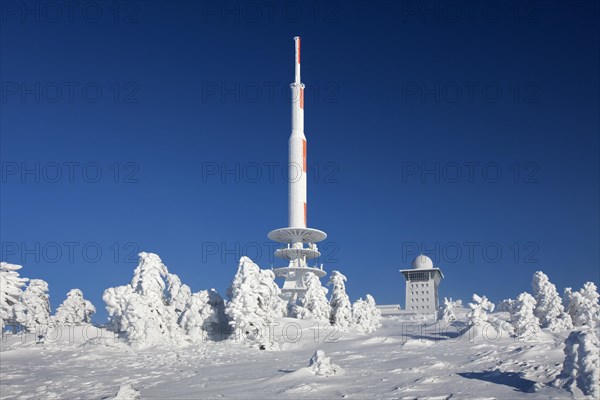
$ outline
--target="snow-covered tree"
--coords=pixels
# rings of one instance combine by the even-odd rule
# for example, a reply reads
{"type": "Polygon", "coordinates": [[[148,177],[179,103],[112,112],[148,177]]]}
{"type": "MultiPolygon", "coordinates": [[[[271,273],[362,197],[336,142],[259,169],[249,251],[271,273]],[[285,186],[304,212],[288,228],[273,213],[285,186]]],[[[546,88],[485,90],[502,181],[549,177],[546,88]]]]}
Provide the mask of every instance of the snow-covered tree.
{"type": "Polygon", "coordinates": [[[211,288],[208,292],[209,298],[209,303],[212,307],[214,311],[214,315],[216,316],[216,322],[212,322],[210,326],[211,330],[207,332],[209,337],[214,340],[221,340],[229,335],[228,328],[229,326],[227,316],[225,313],[225,303],[224,299],[220,296],[216,290],[211,288]]]}
{"type": "Polygon", "coordinates": [[[522,340],[535,340],[540,328],[540,324],[539,319],[535,316],[534,311],[536,304],[535,298],[530,294],[526,292],[522,292],[517,298],[512,308],[511,321],[517,337],[522,340]]]}
{"type": "Polygon", "coordinates": [[[218,319],[217,311],[210,303],[209,291],[203,290],[190,296],[180,317],[178,322],[187,335],[196,340],[205,340],[205,333],[212,332],[212,326],[220,321],[218,319]]]}
{"type": "Polygon", "coordinates": [[[12,324],[22,322],[16,315],[23,312],[23,307],[20,302],[23,287],[28,279],[20,277],[17,271],[23,267],[21,266],[4,262],[0,262],[0,321],[2,331],[6,325],[10,323],[12,324]]]}
{"type": "Polygon", "coordinates": [[[588,321],[587,325],[593,328],[595,324],[599,322],[600,316],[600,305],[599,300],[600,296],[597,289],[596,285],[592,282],[588,282],[584,284],[581,292],[586,301],[584,307],[583,314],[585,315],[585,319],[588,321]]]}
{"type": "Polygon", "coordinates": [[[445,296],[443,303],[443,305],[440,310],[439,316],[444,322],[449,323],[456,321],[456,316],[454,312],[454,303],[451,299],[447,299],[445,296]]]}
{"type": "Polygon", "coordinates": [[[311,272],[304,275],[303,280],[306,290],[299,298],[297,311],[294,312],[296,318],[305,319],[311,318],[317,320],[329,321],[331,311],[331,307],[327,298],[327,289],[322,286],[319,277],[311,272]]]}
{"type": "Polygon", "coordinates": [[[229,319],[229,323],[236,333],[245,340],[266,344],[270,327],[275,318],[283,316],[286,311],[286,303],[280,297],[281,292],[274,280],[275,276],[272,270],[262,270],[249,258],[244,256],[240,260],[237,272],[228,291],[230,300],[225,307],[225,313],[229,319]]]}
{"type": "Polygon", "coordinates": [[[167,302],[173,309],[178,316],[180,316],[187,304],[189,299],[192,295],[191,289],[187,285],[183,284],[178,276],[174,274],[168,273],[166,277],[167,285],[167,302]]]}
{"type": "Polygon", "coordinates": [[[557,332],[572,329],[573,326],[570,315],[565,312],[562,302],[555,285],[550,282],[547,276],[541,271],[534,272],[532,283],[533,295],[536,301],[536,305],[534,311],[535,316],[539,319],[542,328],[548,328],[552,331],[557,332]]]}
{"type": "Polygon", "coordinates": [[[510,313],[514,304],[514,300],[509,298],[510,299],[505,299],[499,302],[498,303],[495,308],[497,312],[508,312],[510,313]]]}
{"type": "Polygon", "coordinates": [[[365,300],[359,298],[352,306],[352,311],[353,325],[359,330],[366,333],[371,333],[381,326],[380,320],[381,316],[381,312],[377,307],[374,298],[368,293],[365,300]]]}
{"type": "Polygon", "coordinates": [[[109,323],[107,324],[107,328],[115,332],[126,332],[129,328],[127,319],[124,314],[128,304],[130,297],[134,295],[133,288],[129,285],[120,286],[106,289],[103,294],[103,300],[105,303],[105,307],[109,316],[109,323]]]}
{"type": "Polygon", "coordinates": [[[190,287],[182,283],[178,276],[170,273],[157,254],[143,252],[139,254],[140,260],[130,284],[105,290],[103,297],[109,316],[109,329],[119,333],[121,337],[131,344],[141,347],[163,344],[178,345],[184,342],[188,333],[191,338],[206,332],[209,325],[217,324],[224,319],[224,307],[223,300],[214,290],[198,292],[192,296],[190,287]]]}
{"type": "Polygon", "coordinates": [[[67,297],[57,309],[53,319],[54,322],[59,325],[79,325],[85,323],[91,323],[91,318],[96,310],[92,303],[84,298],[82,291],[78,289],[72,289],[67,293],[67,297]]]}
{"type": "Polygon", "coordinates": [[[349,328],[352,322],[352,309],[350,301],[345,289],[345,283],[347,279],[345,276],[338,271],[332,271],[328,285],[333,286],[330,301],[331,310],[330,319],[330,324],[338,326],[341,330],[345,330],[349,328]]]}
{"type": "Polygon", "coordinates": [[[479,336],[484,335],[487,337],[494,337],[497,333],[494,327],[488,322],[488,312],[492,312],[494,309],[494,304],[488,300],[485,296],[480,296],[476,294],[472,295],[473,303],[468,303],[470,310],[467,314],[472,333],[473,338],[479,336]]]}
{"type": "Polygon", "coordinates": [[[177,307],[186,295],[188,289],[187,285],[182,285],[178,277],[170,274],[158,255],[151,253],[143,252],[139,254],[140,260],[130,284],[119,287],[107,289],[103,295],[110,321],[109,327],[121,334],[124,339],[130,343],[142,347],[163,343],[177,344],[184,340],[181,328],[177,323],[178,318],[177,307]]]}
{"type": "Polygon", "coordinates": [[[575,292],[570,288],[565,288],[565,301],[567,305],[567,310],[575,326],[583,326],[594,327],[600,318],[600,305],[598,301],[599,295],[596,286],[593,282],[588,282],[584,284],[583,288],[575,292]]]}
{"type": "Polygon", "coordinates": [[[21,296],[21,302],[24,308],[25,313],[23,325],[27,331],[32,332],[36,331],[36,328],[42,330],[46,328],[50,321],[50,307],[48,291],[48,284],[44,280],[38,279],[31,279],[26,289],[21,296]]]}
{"type": "Polygon", "coordinates": [[[571,332],[565,342],[564,352],[565,356],[561,373],[557,377],[552,383],[553,386],[565,388],[571,391],[577,386],[584,394],[593,398],[600,398],[600,345],[598,340],[593,331],[588,329],[571,332]]]}

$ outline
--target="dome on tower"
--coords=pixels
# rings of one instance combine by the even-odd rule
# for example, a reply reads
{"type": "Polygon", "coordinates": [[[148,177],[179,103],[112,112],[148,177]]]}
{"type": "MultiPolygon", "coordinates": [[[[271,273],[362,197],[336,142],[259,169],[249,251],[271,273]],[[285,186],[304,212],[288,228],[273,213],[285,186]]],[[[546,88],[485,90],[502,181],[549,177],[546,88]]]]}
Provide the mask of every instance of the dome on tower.
{"type": "Polygon", "coordinates": [[[431,259],[427,256],[423,254],[419,255],[413,260],[412,265],[413,269],[429,269],[433,268],[433,263],[431,259]]]}

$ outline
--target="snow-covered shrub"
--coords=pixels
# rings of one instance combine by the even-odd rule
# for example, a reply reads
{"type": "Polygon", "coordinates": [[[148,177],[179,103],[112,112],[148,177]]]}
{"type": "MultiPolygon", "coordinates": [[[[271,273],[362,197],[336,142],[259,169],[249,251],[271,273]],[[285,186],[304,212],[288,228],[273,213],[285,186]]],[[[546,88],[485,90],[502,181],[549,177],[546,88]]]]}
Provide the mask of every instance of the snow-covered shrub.
{"type": "Polygon", "coordinates": [[[48,291],[49,291],[48,284],[44,280],[38,279],[31,279],[26,289],[21,296],[21,302],[24,308],[24,316],[22,324],[28,332],[34,332],[37,330],[45,330],[50,321],[50,307],[48,291]]]}
{"type": "Polygon", "coordinates": [[[369,294],[366,295],[366,300],[358,299],[352,306],[352,321],[354,326],[359,330],[366,333],[371,333],[381,326],[380,320],[381,316],[381,312],[376,306],[374,298],[369,294]]]}
{"type": "Polygon", "coordinates": [[[596,398],[600,398],[600,345],[598,339],[592,330],[587,330],[571,332],[565,342],[565,346],[564,351],[565,357],[562,370],[553,383],[554,386],[568,389],[572,392],[575,386],[579,388],[584,394],[596,398]]]}
{"type": "Polygon", "coordinates": [[[496,311],[501,312],[507,312],[511,313],[512,312],[512,308],[514,304],[514,300],[509,298],[510,299],[505,299],[499,302],[495,307],[496,311]]]}
{"type": "Polygon", "coordinates": [[[539,319],[541,327],[548,328],[552,331],[557,332],[572,329],[573,327],[570,315],[565,312],[562,302],[555,285],[550,282],[547,276],[541,271],[534,272],[532,283],[533,295],[536,301],[536,305],[534,311],[535,316],[539,319]]]}
{"type": "Polygon", "coordinates": [[[483,335],[494,338],[497,333],[496,330],[488,321],[488,312],[492,312],[494,309],[494,304],[489,301],[485,296],[480,296],[474,293],[472,297],[473,303],[468,304],[470,310],[467,314],[468,319],[473,338],[483,335]]]}
{"type": "Polygon", "coordinates": [[[540,327],[540,323],[534,312],[536,305],[536,300],[532,295],[526,292],[522,292],[517,298],[512,308],[511,317],[511,321],[517,337],[521,340],[536,340],[540,327]]]}
{"type": "Polygon", "coordinates": [[[345,330],[349,328],[352,322],[352,310],[350,301],[345,289],[345,281],[348,279],[338,271],[332,271],[328,285],[333,286],[330,302],[331,309],[330,320],[330,324],[338,326],[341,330],[345,330]]]}
{"type": "Polygon", "coordinates": [[[129,383],[125,383],[121,385],[117,394],[112,400],[140,400],[141,396],[140,392],[136,389],[129,383]]]}
{"type": "Polygon", "coordinates": [[[79,289],[72,289],[67,293],[67,297],[57,309],[55,314],[52,319],[55,324],[60,325],[78,325],[86,323],[91,323],[91,317],[96,311],[96,310],[92,303],[84,298],[82,291],[79,289]]]}
{"type": "Polygon", "coordinates": [[[184,340],[183,333],[177,322],[178,316],[176,311],[182,297],[180,293],[187,293],[187,286],[180,284],[179,278],[173,275],[169,278],[168,269],[157,254],[143,252],[139,254],[140,260],[130,284],[105,290],[103,296],[109,316],[110,322],[109,327],[120,334],[128,343],[143,347],[164,343],[173,344],[179,344],[184,340]],[[170,282],[170,289],[164,292],[170,282]]]}
{"type": "Polygon", "coordinates": [[[249,258],[244,256],[240,260],[237,272],[228,291],[230,300],[225,307],[225,313],[229,319],[229,323],[237,335],[241,335],[242,339],[253,342],[267,343],[269,327],[276,317],[282,317],[286,312],[286,302],[280,298],[281,291],[274,280],[275,276],[272,270],[262,270],[249,258]]]}
{"type": "Polygon", "coordinates": [[[0,262],[0,328],[2,331],[7,324],[15,324],[20,322],[16,315],[23,312],[23,308],[20,302],[23,287],[27,281],[27,278],[21,278],[17,271],[23,267],[21,266],[4,262],[0,262]]]}
{"type": "Polygon", "coordinates": [[[330,358],[326,356],[323,350],[317,350],[311,358],[309,362],[309,370],[317,376],[330,376],[343,375],[344,371],[341,367],[331,362],[330,358]]]}
{"type": "Polygon", "coordinates": [[[454,303],[452,299],[448,299],[445,297],[443,302],[443,306],[440,308],[439,317],[441,319],[445,322],[447,323],[451,323],[455,321],[456,321],[456,316],[454,312],[454,303]]]}
{"type": "Polygon", "coordinates": [[[575,292],[570,288],[565,288],[565,301],[567,305],[567,310],[572,319],[573,324],[578,327],[583,326],[594,327],[600,318],[600,305],[598,301],[599,295],[596,287],[593,282],[586,282],[580,291],[575,292]]]}
{"type": "Polygon", "coordinates": [[[331,311],[331,307],[326,297],[327,289],[322,286],[319,277],[311,272],[304,275],[303,280],[306,290],[298,299],[298,306],[293,313],[296,318],[305,319],[311,318],[316,320],[329,321],[331,311]]]}

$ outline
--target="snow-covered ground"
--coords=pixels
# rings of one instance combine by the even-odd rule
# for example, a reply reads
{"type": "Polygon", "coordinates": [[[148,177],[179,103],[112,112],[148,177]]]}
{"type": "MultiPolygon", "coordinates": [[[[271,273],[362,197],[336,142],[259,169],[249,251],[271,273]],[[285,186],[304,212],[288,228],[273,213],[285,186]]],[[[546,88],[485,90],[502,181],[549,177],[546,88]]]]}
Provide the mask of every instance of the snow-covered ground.
{"type": "Polygon", "coordinates": [[[88,399],[114,398],[122,385],[121,398],[135,398],[129,384],[138,391],[142,399],[170,399],[239,398],[250,399],[283,398],[436,399],[562,399],[583,398],[580,392],[573,393],[547,385],[562,369],[564,340],[568,333],[552,334],[544,330],[538,336],[538,342],[520,341],[505,334],[498,340],[484,340],[478,337],[471,341],[468,334],[458,335],[465,326],[465,309],[456,309],[458,320],[451,327],[441,328],[441,323],[405,316],[382,318],[383,326],[371,334],[333,331],[331,327],[316,329],[313,321],[281,318],[273,329],[273,350],[260,350],[255,346],[232,340],[202,343],[187,347],[169,348],[159,347],[137,350],[114,339],[113,333],[90,326],[63,328],[59,339],[56,332],[49,332],[44,344],[35,343],[33,335],[22,336],[5,334],[0,347],[1,399],[79,398],[88,399]],[[313,367],[308,369],[309,361],[317,349],[321,349],[339,368],[336,376],[317,376],[313,367]]]}

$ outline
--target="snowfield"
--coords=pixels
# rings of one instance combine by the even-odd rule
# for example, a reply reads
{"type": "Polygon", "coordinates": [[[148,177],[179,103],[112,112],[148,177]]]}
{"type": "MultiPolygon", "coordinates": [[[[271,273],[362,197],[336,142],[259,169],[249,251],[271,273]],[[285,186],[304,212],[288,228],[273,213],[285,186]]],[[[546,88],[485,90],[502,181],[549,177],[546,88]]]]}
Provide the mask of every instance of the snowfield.
{"type": "MultiPolygon", "coordinates": [[[[576,387],[574,393],[548,385],[562,369],[564,341],[570,332],[553,333],[545,328],[532,338],[518,340],[504,332],[499,340],[475,337],[472,341],[466,323],[467,308],[454,308],[457,320],[450,325],[420,317],[400,316],[382,318],[382,327],[373,333],[345,332],[308,320],[280,317],[271,328],[271,350],[259,350],[256,345],[237,340],[208,341],[182,347],[157,346],[140,350],[121,342],[112,332],[90,325],[68,327],[48,332],[44,343],[35,343],[35,334],[17,335],[5,333],[0,348],[1,399],[107,399],[111,398],[130,399],[280,398],[421,399],[560,399],[586,398],[576,387]],[[308,366],[313,355],[320,363],[308,366]]],[[[499,319],[508,319],[508,313],[489,314],[499,319]]]]}

